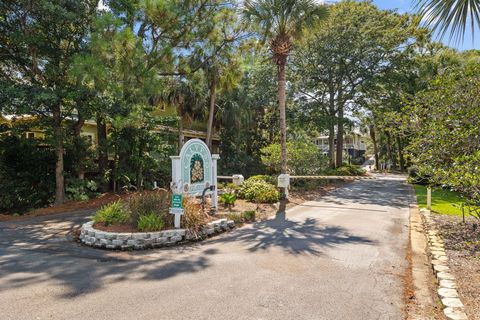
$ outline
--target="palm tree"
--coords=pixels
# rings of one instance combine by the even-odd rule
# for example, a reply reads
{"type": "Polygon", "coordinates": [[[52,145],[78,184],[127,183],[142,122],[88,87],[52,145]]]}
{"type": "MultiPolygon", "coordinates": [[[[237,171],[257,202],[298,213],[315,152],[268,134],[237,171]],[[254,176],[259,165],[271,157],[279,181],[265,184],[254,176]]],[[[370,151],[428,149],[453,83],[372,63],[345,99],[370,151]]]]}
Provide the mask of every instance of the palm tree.
{"type": "Polygon", "coordinates": [[[245,20],[253,22],[258,27],[263,39],[269,41],[270,49],[273,56],[273,60],[277,67],[278,93],[278,104],[280,116],[281,167],[281,173],[287,173],[286,127],[286,113],[285,109],[286,101],[286,83],[285,68],[294,43],[301,35],[304,28],[312,25],[318,20],[325,17],[327,13],[326,7],[318,5],[315,0],[245,0],[243,12],[245,20]]]}
{"type": "Polygon", "coordinates": [[[470,26],[473,35],[476,26],[480,25],[480,0],[416,0],[416,7],[420,14],[424,19],[426,24],[439,31],[441,36],[444,36],[450,30],[451,38],[455,38],[458,40],[463,39],[465,33],[468,26],[470,26]]]}

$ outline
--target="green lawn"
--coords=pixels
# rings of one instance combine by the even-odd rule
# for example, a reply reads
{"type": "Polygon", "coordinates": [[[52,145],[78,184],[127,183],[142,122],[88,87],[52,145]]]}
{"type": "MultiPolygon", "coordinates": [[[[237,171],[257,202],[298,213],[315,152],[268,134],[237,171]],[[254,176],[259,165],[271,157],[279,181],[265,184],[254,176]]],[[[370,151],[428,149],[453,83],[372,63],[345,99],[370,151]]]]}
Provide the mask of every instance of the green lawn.
{"type": "MultiPolygon", "coordinates": [[[[432,189],[432,211],[442,214],[451,215],[457,215],[461,216],[462,214],[460,207],[461,203],[464,201],[458,193],[452,191],[440,189],[432,189]]],[[[414,185],[415,190],[418,204],[420,208],[426,208],[427,197],[427,187],[419,185],[414,185]]],[[[466,209],[464,214],[468,214],[468,209],[466,209]]]]}

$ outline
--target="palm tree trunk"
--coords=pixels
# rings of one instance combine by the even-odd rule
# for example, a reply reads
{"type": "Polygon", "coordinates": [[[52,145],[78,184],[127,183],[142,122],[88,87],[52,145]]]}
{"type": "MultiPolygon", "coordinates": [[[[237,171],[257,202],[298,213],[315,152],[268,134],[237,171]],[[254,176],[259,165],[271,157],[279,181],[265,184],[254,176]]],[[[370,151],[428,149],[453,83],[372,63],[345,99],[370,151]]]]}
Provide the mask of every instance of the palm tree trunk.
{"type": "Polygon", "coordinates": [[[211,152],[212,150],[212,143],[213,127],[213,123],[215,111],[216,90],[216,86],[217,78],[214,74],[210,88],[210,105],[208,123],[207,128],[207,132],[206,143],[211,152]]]}
{"type": "Polygon", "coordinates": [[[53,107],[54,134],[55,144],[56,163],[55,172],[55,180],[56,184],[55,191],[55,204],[63,204],[65,200],[65,194],[64,171],[64,154],[63,135],[61,113],[59,105],[53,107]]]}
{"type": "Polygon", "coordinates": [[[280,118],[279,116],[280,124],[280,133],[281,155],[281,173],[287,173],[287,152],[286,129],[286,84],[285,63],[278,63],[278,100],[279,110],[280,118]]]}

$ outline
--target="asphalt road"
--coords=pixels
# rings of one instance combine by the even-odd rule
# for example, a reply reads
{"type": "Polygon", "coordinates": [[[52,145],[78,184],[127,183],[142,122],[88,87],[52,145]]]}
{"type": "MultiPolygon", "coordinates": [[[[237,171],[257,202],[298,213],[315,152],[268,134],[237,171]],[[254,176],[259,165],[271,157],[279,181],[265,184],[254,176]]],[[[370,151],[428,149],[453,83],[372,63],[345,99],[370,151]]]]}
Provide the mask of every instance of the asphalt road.
{"type": "Polygon", "coordinates": [[[102,251],[81,246],[68,240],[68,233],[71,227],[87,220],[89,212],[38,218],[21,222],[0,223],[0,319],[266,319],[404,319],[402,277],[406,267],[405,255],[408,242],[408,205],[412,200],[409,187],[401,177],[383,176],[376,180],[355,181],[317,201],[308,202],[278,215],[275,219],[247,226],[200,243],[179,247],[131,253],[102,251]]]}

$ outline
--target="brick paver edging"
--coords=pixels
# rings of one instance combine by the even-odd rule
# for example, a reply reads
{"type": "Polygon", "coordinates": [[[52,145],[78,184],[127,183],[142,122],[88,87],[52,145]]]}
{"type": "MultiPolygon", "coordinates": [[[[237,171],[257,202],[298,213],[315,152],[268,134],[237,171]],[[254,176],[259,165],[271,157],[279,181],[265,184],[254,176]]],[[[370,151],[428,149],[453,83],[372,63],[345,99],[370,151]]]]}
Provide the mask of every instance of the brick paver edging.
{"type": "Polygon", "coordinates": [[[443,239],[439,236],[438,231],[434,222],[432,219],[430,210],[422,209],[420,211],[425,220],[425,225],[431,257],[431,262],[434,274],[438,281],[438,288],[437,292],[444,307],[444,313],[447,319],[452,320],[468,320],[463,304],[460,299],[456,289],[457,285],[448,265],[448,257],[445,251],[443,239]]]}
{"type": "MultiPolygon", "coordinates": [[[[101,231],[93,227],[93,220],[82,225],[79,239],[83,244],[97,248],[117,250],[141,250],[151,248],[155,248],[172,245],[187,240],[196,240],[199,238],[192,234],[185,229],[175,229],[156,232],[134,233],[118,233],[101,231]]],[[[225,219],[220,219],[209,223],[204,227],[199,236],[205,237],[224,232],[236,227],[233,221],[225,219]]]]}

